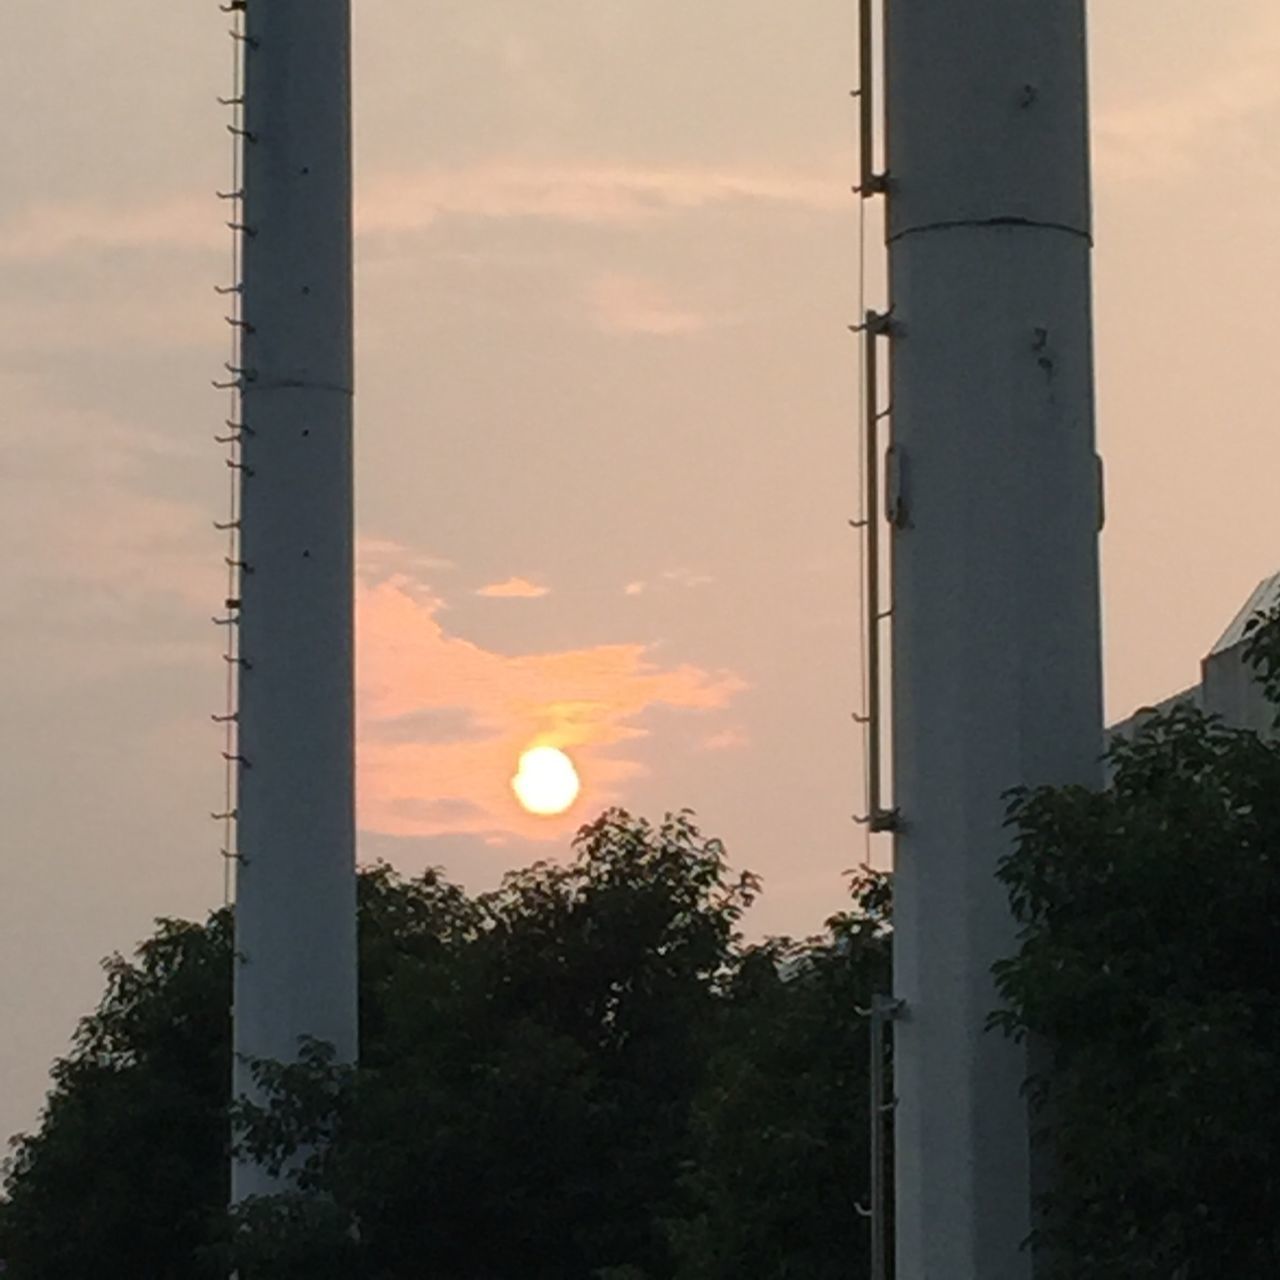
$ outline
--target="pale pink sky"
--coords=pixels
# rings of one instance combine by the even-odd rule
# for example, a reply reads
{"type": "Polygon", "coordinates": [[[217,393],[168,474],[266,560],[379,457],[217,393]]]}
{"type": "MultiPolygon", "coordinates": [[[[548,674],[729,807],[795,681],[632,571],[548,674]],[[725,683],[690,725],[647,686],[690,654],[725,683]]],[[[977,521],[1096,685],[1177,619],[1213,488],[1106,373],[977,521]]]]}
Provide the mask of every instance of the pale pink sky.
{"type": "MultiPolygon", "coordinates": [[[[503,868],[562,849],[574,825],[613,799],[650,815],[688,804],[767,885],[756,928],[807,932],[841,904],[841,874],[865,853],[849,816],[860,807],[856,698],[854,370],[846,324],[856,309],[853,5],[841,0],[790,6],[767,0],[361,1],[357,11],[362,852],[413,871],[435,862],[472,887],[491,885],[503,868]],[[518,750],[538,739],[575,748],[586,785],[580,808],[550,824],[520,815],[506,787],[518,750]]],[[[213,190],[226,178],[227,140],[214,98],[226,89],[229,52],[217,6],[10,0],[1,65],[8,107],[0,116],[0,395],[6,405],[0,519],[8,569],[1,592],[5,842],[0,870],[0,1136],[32,1121],[49,1061],[100,991],[99,957],[144,935],[156,914],[198,915],[220,900],[219,743],[207,716],[221,704],[217,612],[225,474],[213,437],[223,406],[207,386],[224,356],[225,330],[211,285],[224,277],[226,246],[213,190]]],[[[1280,566],[1280,397],[1272,356],[1280,194],[1280,14],[1272,0],[1100,0],[1093,5],[1100,434],[1110,482],[1104,553],[1108,695],[1114,717],[1194,680],[1197,661],[1256,581],[1280,566]]]]}

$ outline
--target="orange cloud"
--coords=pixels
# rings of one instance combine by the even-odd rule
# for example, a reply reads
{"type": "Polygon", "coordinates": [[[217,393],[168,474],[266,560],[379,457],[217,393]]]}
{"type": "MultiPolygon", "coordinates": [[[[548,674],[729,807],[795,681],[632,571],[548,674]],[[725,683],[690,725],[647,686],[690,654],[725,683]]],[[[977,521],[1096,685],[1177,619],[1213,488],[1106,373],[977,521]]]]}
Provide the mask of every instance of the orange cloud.
{"type": "Polygon", "coordinates": [[[513,577],[504,581],[490,584],[478,589],[475,593],[482,597],[496,599],[535,599],[545,597],[550,593],[550,589],[520,577],[513,577]]]}
{"type": "Polygon", "coordinates": [[[512,656],[491,651],[445,631],[437,616],[444,602],[403,574],[362,584],[358,590],[361,828],[387,834],[423,836],[457,833],[560,840],[589,814],[620,798],[622,783],[644,771],[641,763],[614,750],[646,734],[637,722],[648,709],[659,705],[695,712],[724,708],[744,686],[736,676],[687,665],[664,667],[654,662],[646,645],[632,643],[512,656]],[[534,818],[519,809],[509,786],[520,752],[535,742],[569,750],[583,779],[583,797],[569,813],[557,819],[534,818]]]}

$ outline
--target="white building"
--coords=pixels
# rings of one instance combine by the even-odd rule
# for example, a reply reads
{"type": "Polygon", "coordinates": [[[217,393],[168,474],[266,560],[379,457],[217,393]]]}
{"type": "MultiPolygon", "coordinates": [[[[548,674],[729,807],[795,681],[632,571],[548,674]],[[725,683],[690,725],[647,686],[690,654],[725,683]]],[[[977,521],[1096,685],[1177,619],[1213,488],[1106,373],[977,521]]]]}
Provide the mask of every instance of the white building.
{"type": "Polygon", "coordinates": [[[1270,705],[1245,658],[1247,623],[1258,613],[1280,606],[1280,572],[1259,585],[1201,664],[1201,679],[1198,684],[1170,697],[1154,707],[1143,708],[1111,728],[1110,733],[1129,737],[1153,714],[1169,710],[1178,704],[1191,703],[1207,714],[1219,716],[1229,727],[1271,734],[1277,709],[1270,705]]]}

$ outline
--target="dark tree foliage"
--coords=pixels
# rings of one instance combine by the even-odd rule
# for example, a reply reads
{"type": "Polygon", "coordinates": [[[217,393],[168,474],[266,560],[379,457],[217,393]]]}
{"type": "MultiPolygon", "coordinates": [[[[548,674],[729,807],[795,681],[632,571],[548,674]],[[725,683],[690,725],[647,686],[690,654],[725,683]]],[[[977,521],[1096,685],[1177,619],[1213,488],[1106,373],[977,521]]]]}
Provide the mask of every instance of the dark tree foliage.
{"type": "Polygon", "coordinates": [[[746,947],[739,926],[759,887],[752,875],[731,873],[719,842],[702,837],[687,814],[654,826],[611,810],[579,833],[573,861],[512,872],[497,891],[472,899],[434,873],[406,881],[382,866],[360,876],[362,1064],[355,1072],[335,1067],[325,1045],[306,1045],[297,1064],[256,1064],[273,1106],[236,1115],[244,1145],[293,1174],[295,1193],[254,1203],[225,1219],[230,922],[220,914],[205,928],[168,925],[131,966],[113,960],[114,986],[87,1027],[123,1020],[101,1084],[85,1084],[92,1057],[86,1031],[59,1073],[40,1132],[17,1146],[0,1212],[0,1253],[14,1278],[224,1275],[236,1265],[244,1280],[355,1280],[653,1280],[845,1276],[866,1248],[852,1200],[866,1191],[866,1030],[856,1011],[886,979],[884,882],[858,879],[854,908],[833,920],[822,940],[746,947]],[[171,1035],[187,1021],[204,1073],[138,1051],[171,1035]],[[112,1155],[100,1155],[97,1136],[60,1118],[80,1112],[92,1092],[112,1155]],[[165,1096],[157,1071],[171,1072],[184,1128],[151,1105],[165,1096]],[[172,932],[188,949],[151,975],[149,956],[172,932]],[[85,1216],[87,1249],[64,1228],[74,1214],[85,1216]],[[120,1087],[132,1090],[130,1106],[115,1111],[109,1100],[120,1087]],[[144,1208],[152,1182],[164,1177],[163,1199],[144,1208]],[[199,1141],[189,1139],[189,1110],[201,1118],[199,1141]],[[133,1242],[117,1266],[117,1241],[133,1242]]]}
{"type": "Polygon", "coordinates": [[[1246,627],[1246,642],[1245,660],[1252,666],[1270,704],[1277,709],[1273,727],[1280,729],[1280,606],[1268,613],[1259,614],[1250,620],[1246,627]]]}
{"type": "Polygon", "coordinates": [[[693,1112],[694,1158],[686,1168],[686,1212],[671,1222],[679,1280],[842,1280],[868,1274],[867,1228],[857,1208],[868,1201],[868,1042],[866,1018],[855,1015],[889,987],[889,888],[887,878],[866,871],[853,878],[854,909],[828,920],[826,935],[796,945],[781,939],[745,952],[720,1010],[721,1032],[693,1112]]]}
{"type": "MultiPolygon", "coordinates": [[[[1057,1253],[1059,1274],[1072,1280],[1201,1280],[1280,1275],[1280,970],[1274,961],[1280,932],[1280,744],[1227,728],[1186,705],[1150,720],[1132,742],[1116,739],[1109,751],[1112,781],[1106,790],[1048,789],[1016,794],[1010,814],[1017,845],[1001,870],[1022,929],[1019,953],[996,968],[1005,1007],[994,1020],[1014,1035],[1038,1035],[1054,1046],[1051,1069],[1032,1086],[1049,1105],[1058,1178],[1042,1235],[1057,1253]]],[[[1253,626],[1247,655],[1272,700],[1280,707],[1280,614],[1253,626]]]]}
{"type": "Polygon", "coordinates": [[[38,1134],[16,1140],[7,1169],[7,1201],[0,1201],[0,1254],[15,1280],[81,1280],[90,1275],[153,1277],[157,1280],[190,1280],[193,1256],[209,1239],[212,1222],[227,1192],[225,1106],[229,1075],[231,920],[221,911],[204,926],[165,920],[130,962],[117,955],[106,961],[107,990],[97,1010],[80,1023],[71,1053],[53,1066],[53,1086],[38,1134]]]}

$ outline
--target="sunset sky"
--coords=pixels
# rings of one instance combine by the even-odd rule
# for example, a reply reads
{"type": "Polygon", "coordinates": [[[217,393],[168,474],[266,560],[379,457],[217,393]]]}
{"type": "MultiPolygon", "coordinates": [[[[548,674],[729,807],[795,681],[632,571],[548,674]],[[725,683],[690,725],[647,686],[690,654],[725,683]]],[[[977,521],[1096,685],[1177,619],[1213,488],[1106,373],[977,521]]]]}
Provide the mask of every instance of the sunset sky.
{"type": "MultiPolygon", "coordinates": [[[[842,873],[866,855],[850,816],[861,806],[857,695],[855,351],[845,327],[857,310],[853,0],[359,0],[357,16],[359,694],[361,855],[413,872],[435,863],[472,889],[492,886],[506,867],[563,852],[576,825],[613,802],[652,816],[686,805],[767,883],[753,929],[808,933],[842,903],[842,873]],[[582,800],[557,820],[522,814],[508,785],[521,750],[544,740],[569,749],[583,778],[582,800]]],[[[5,408],[0,486],[4,839],[0,873],[0,1137],[33,1121],[49,1063],[100,991],[99,957],[144,937],[157,914],[200,916],[223,897],[218,828],[207,817],[221,803],[219,611],[226,474],[214,436],[224,404],[209,386],[227,352],[219,298],[229,247],[214,189],[227,182],[229,142],[215,97],[229,86],[230,50],[217,4],[9,0],[1,64],[7,108],[0,116],[0,390],[5,408]]],[[[1280,384],[1275,375],[1275,298],[1280,295],[1280,8],[1271,0],[1095,0],[1093,6],[1100,433],[1110,489],[1104,555],[1108,704],[1113,719],[1196,679],[1197,662],[1258,579],[1280,567],[1280,384]]]]}

